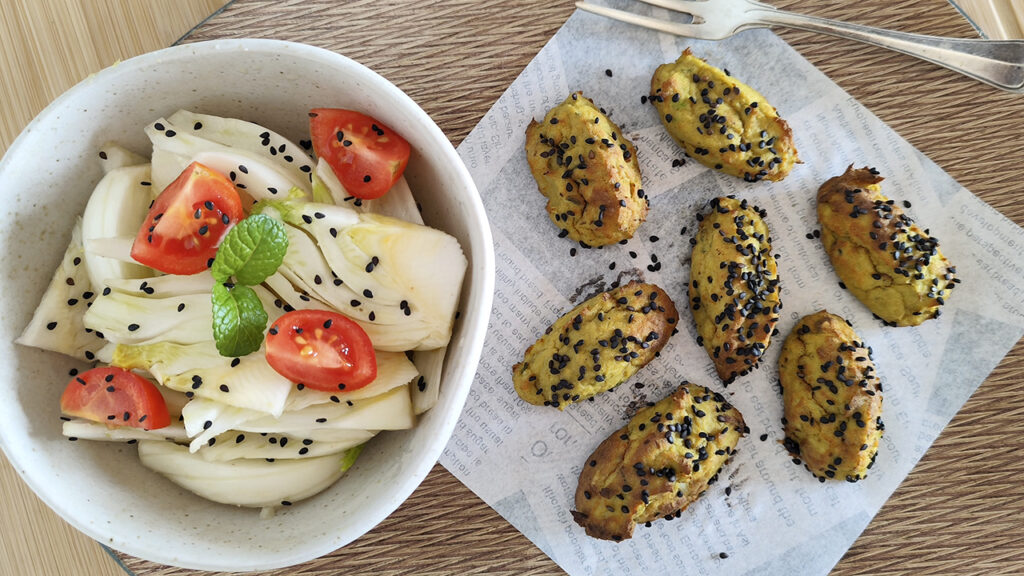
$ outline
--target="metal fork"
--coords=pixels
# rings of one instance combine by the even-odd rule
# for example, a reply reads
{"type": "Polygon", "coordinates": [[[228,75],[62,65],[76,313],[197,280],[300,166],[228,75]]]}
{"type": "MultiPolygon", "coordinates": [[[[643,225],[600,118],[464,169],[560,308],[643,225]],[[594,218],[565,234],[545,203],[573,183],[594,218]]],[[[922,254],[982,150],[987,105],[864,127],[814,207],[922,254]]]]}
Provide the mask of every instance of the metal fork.
{"type": "Polygon", "coordinates": [[[679,23],[635,14],[579,1],[575,3],[578,8],[624,22],[676,35],[707,40],[721,40],[746,29],[776,26],[784,26],[851,39],[910,55],[960,73],[995,87],[1015,93],[1024,93],[1024,40],[1008,40],[958,39],[906,33],[881,29],[784,11],[754,0],[639,0],[648,4],[691,15],[692,23],[679,23]]]}

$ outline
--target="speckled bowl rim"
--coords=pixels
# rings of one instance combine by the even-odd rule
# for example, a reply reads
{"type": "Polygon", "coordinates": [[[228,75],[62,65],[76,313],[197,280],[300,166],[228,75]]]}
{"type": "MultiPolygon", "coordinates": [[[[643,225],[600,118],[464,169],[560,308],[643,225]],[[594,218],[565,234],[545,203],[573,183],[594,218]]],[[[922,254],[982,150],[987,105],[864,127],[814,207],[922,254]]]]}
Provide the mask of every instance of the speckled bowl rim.
{"type": "MultiPolygon", "coordinates": [[[[22,155],[34,153],[26,148],[27,135],[75,103],[87,86],[105,82],[109,77],[183,58],[200,58],[210,53],[232,51],[283,54],[318,60],[326,68],[360,76],[359,80],[383,92],[417,119],[431,145],[439,147],[445,160],[456,173],[462,188],[458,191],[457,204],[470,218],[465,222],[471,245],[463,247],[471,261],[462,298],[458,353],[446,359],[446,379],[441,390],[447,410],[433,426],[435,436],[416,462],[411,475],[393,484],[393,489],[373,514],[369,514],[357,529],[347,528],[334,536],[297,543],[271,560],[261,555],[247,562],[243,550],[229,557],[194,558],[182,551],[167,550],[167,542],[140,540],[100,529],[76,512],[75,499],[40,488],[36,477],[47,472],[33,466],[32,439],[21,429],[11,428],[7,416],[15,409],[8,405],[0,405],[0,446],[21,477],[46,504],[77,529],[107,546],[150,561],[193,569],[240,571],[278,569],[317,558],[349,543],[367,532],[389,515],[411,495],[436,463],[454,429],[467,397],[481,354],[493,299],[495,270],[493,244],[484,208],[471,176],[446,136],[420,107],[400,89],[365,66],[335,52],[299,43],[265,39],[231,39],[184,44],[149,53],[117,63],[87,78],[61,95],[40,112],[12,144],[0,162],[0,182],[22,155]]],[[[258,521],[254,510],[252,521],[258,521]]]]}

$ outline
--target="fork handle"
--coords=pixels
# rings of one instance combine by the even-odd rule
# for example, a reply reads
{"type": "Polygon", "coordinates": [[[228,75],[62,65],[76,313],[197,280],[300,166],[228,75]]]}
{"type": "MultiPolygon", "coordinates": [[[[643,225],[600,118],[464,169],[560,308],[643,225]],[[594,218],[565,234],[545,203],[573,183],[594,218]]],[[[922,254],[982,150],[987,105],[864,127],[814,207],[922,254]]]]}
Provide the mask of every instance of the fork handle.
{"type": "Polygon", "coordinates": [[[946,38],[893,31],[794,13],[776,9],[764,4],[751,2],[757,7],[748,14],[764,24],[784,26],[851,39],[910,55],[960,73],[998,88],[1018,93],[1024,93],[1024,40],[995,41],[991,40],[946,38]]]}

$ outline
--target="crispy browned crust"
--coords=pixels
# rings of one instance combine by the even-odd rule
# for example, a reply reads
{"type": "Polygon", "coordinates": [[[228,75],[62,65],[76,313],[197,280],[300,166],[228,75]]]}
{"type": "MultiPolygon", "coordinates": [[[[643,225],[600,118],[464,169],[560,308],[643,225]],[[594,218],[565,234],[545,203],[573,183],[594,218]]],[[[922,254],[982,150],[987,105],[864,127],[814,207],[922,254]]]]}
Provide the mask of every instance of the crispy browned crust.
{"type": "Polygon", "coordinates": [[[786,447],[795,456],[800,458],[809,471],[823,481],[827,478],[846,480],[852,482],[862,479],[874,462],[884,427],[881,420],[882,403],[881,384],[871,357],[871,349],[864,344],[846,320],[823,310],[801,319],[786,339],[779,360],[780,385],[783,392],[786,447]]]}
{"type": "Polygon", "coordinates": [[[531,121],[526,130],[526,152],[528,162],[541,194],[549,200],[545,208],[553,222],[571,238],[590,246],[603,246],[630,238],[646,217],[649,203],[643,192],[636,149],[613,122],[580,91],[572,94],[562,103],[549,111],[542,122],[531,121]]]}
{"type": "Polygon", "coordinates": [[[845,286],[878,317],[890,326],[911,326],[939,316],[942,307],[957,282],[955,267],[951,266],[938,247],[938,240],[931,237],[904,213],[900,205],[881,194],[879,183],[884,179],[871,168],[854,169],[851,164],[843,175],[829,179],[819,188],[817,209],[823,245],[837,274],[845,286]]]}
{"type": "Polygon", "coordinates": [[[723,396],[706,388],[684,382],[669,396],[638,411],[625,426],[616,431],[600,444],[584,465],[575,496],[574,520],[592,537],[617,541],[630,538],[635,525],[678,514],[699,497],[716,480],[720,470],[732,455],[740,437],[747,432],[742,416],[723,396]]]}
{"type": "Polygon", "coordinates": [[[759,92],[695,56],[688,47],[675,63],[662,64],[652,76],[650,101],[657,109],[662,123],[673,138],[693,158],[707,166],[751,182],[763,180],[779,181],[786,177],[796,163],[800,163],[790,127],[759,92]]]}
{"type": "Polygon", "coordinates": [[[646,364],[663,348],[676,329],[678,314],[672,300],[656,285],[632,282],[615,289],[600,293],[580,304],[556,321],[539,340],[526,350],[523,361],[513,367],[513,384],[520,397],[531,404],[551,406],[563,409],[569,404],[584,400],[614,387],[625,381],[646,364]]]}
{"type": "Polygon", "coordinates": [[[765,211],[735,198],[721,197],[709,201],[710,211],[702,216],[691,258],[690,303],[699,336],[698,341],[706,350],[714,363],[717,373],[726,385],[756,368],[774,333],[781,308],[777,263],[772,252],[770,233],[764,221],[765,211]]]}

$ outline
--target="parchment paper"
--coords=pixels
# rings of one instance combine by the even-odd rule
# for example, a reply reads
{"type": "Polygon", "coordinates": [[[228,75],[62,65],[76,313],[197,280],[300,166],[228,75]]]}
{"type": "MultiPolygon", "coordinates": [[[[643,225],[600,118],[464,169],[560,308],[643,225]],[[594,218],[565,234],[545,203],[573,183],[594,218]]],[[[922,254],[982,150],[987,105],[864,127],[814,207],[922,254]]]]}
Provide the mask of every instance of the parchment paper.
{"type": "MultiPolygon", "coordinates": [[[[467,405],[440,462],[570,574],[827,574],[957,411],[1024,332],[1024,231],[967,191],[769,31],[748,31],[721,42],[702,42],[663,35],[577,12],[543,49],[458,148],[482,195],[494,235],[497,264],[495,303],[482,359],[467,405]],[[726,393],[752,429],[713,487],[677,519],[638,527],[632,540],[617,544],[588,538],[570,517],[580,466],[601,441],[626,421],[630,404],[661,398],[685,379],[726,393]],[[799,317],[824,308],[848,319],[872,350],[885,389],[883,415],[886,429],[876,462],[867,479],[855,484],[838,481],[819,483],[782,448],[782,405],[776,366],[782,341],[799,317]],[[883,194],[912,204],[907,213],[932,233],[962,279],[938,318],[915,328],[886,328],[840,284],[818,239],[806,237],[817,227],[814,198],[820,184],[851,165],[876,167],[885,178],[883,194]],[[697,229],[695,215],[710,198],[730,193],[765,208],[778,259],[784,313],[760,369],[724,388],[697,337],[686,299],[691,238],[697,229]],[[606,110],[636,145],[650,206],[648,219],[629,243],[592,250],[558,237],[524,158],[525,127],[577,89],[606,110]],[[523,403],[512,388],[511,367],[554,320],[594,293],[635,278],[658,284],[674,299],[681,313],[680,330],[655,360],[620,387],[562,411],[523,403]],[[713,171],[686,157],[661,126],[654,108],[641,102],[656,66],[676,59],[685,47],[760,91],[792,126],[802,163],[781,183],[749,183],[713,171]]],[[[665,11],[633,5],[629,9],[664,17],[665,11]]]]}

